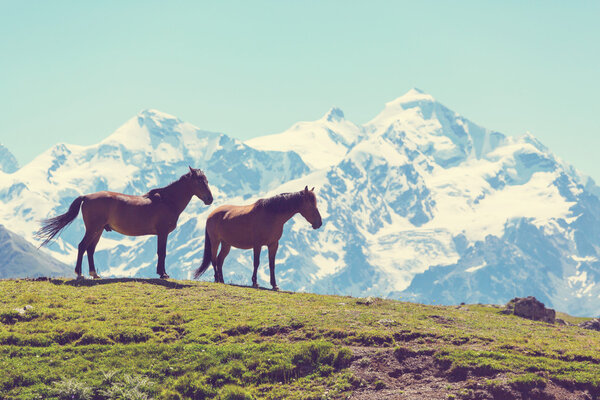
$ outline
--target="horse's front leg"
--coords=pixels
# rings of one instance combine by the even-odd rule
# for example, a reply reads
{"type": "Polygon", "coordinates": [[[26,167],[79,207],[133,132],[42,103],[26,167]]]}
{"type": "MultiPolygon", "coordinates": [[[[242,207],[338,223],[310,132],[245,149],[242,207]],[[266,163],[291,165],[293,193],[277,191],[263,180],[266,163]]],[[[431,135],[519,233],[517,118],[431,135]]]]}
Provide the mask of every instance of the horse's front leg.
{"type": "Polygon", "coordinates": [[[276,242],[268,246],[269,260],[270,278],[270,282],[272,286],[273,290],[279,290],[279,289],[276,283],[275,274],[275,258],[278,248],[278,242],[276,242]]]}
{"type": "Polygon", "coordinates": [[[252,281],[252,285],[255,289],[259,287],[257,281],[257,272],[260,262],[260,258],[261,246],[255,246],[253,249],[254,254],[253,261],[253,270],[252,281]]]}
{"type": "Polygon", "coordinates": [[[157,268],[157,273],[161,279],[168,279],[169,277],[166,272],[165,267],[166,252],[166,248],[168,233],[159,233],[157,236],[157,253],[158,257],[157,268]]]}

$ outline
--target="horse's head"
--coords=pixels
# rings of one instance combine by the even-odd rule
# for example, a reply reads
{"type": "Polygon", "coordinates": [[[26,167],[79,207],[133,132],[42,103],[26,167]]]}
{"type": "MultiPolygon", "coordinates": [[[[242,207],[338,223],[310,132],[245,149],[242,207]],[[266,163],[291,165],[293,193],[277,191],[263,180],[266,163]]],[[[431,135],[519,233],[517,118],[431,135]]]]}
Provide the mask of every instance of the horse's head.
{"type": "Polygon", "coordinates": [[[313,229],[317,229],[322,226],[322,219],[317,206],[316,196],[314,192],[314,186],[310,191],[307,186],[302,192],[302,200],[299,211],[302,216],[312,225],[313,229]]]}
{"type": "Polygon", "coordinates": [[[194,169],[189,166],[190,172],[188,175],[194,195],[195,195],[200,199],[207,205],[210,205],[213,201],[213,197],[210,189],[208,183],[207,179],[204,173],[199,169],[194,169]]]}

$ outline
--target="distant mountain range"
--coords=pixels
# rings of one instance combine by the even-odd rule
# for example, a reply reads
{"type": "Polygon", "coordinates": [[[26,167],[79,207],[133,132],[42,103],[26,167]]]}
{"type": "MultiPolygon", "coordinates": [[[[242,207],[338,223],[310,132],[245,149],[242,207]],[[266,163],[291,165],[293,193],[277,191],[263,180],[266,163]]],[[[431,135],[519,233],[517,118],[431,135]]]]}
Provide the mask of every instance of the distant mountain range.
{"type": "MultiPolygon", "coordinates": [[[[64,212],[77,195],[108,189],[137,195],[177,179],[189,165],[205,170],[216,199],[211,208],[194,199],[182,215],[177,229],[170,235],[167,253],[167,272],[175,278],[189,278],[202,258],[205,216],[219,204],[246,204],[272,194],[316,186],[324,226],[315,232],[299,215],[286,224],[278,255],[276,272],[281,289],[366,296],[371,295],[440,304],[467,302],[503,303],[514,297],[532,295],[551,307],[578,315],[596,315],[600,304],[599,265],[600,234],[600,190],[593,181],[562,161],[530,134],[515,138],[480,127],[436,101],[432,96],[415,89],[391,102],[369,122],[361,126],[345,120],[343,112],[335,107],[317,121],[299,122],[283,133],[251,139],[244,143],[222,134],[203,131],[170,115],[153,110],[143,111],[97,145],[89,146],[58,144],[12,174],[0,174],[0,222],[30,240],[41,218],[64,212]]],[[[155,237],[131,238],[105,232],[96,252],[97,267],[104,276],[155,276],[156,248],[155,237]]],[[[57,259],[72,265],[84,229],[79,217],[48,250],[57,259]]],[[[252,253],[233,249],[224,266],[225,281],[250,284],[252,253]]],[[[264,255],[258,283],[269,287],[264,255]]]]}

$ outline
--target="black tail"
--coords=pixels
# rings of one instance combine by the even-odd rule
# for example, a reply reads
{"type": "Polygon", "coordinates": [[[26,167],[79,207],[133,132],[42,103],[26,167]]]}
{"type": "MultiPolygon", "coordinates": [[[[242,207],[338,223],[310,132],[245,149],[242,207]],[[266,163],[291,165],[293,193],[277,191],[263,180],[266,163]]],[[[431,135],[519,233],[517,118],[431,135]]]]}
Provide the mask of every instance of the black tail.
{"type": "Polygon", "coordinates": [[[51,242],[55,236],[56,236],[77,217],[81,204],[85,197],[83,196],[78,196],[71,204],[68,211],[64,214],[55,217],[42,220],[42,226],[35,234],[36,239],[44,239],[40,247],[44,246],[51,242]]]}
{"type": "Polygon", "coordinates": [[[194,279],[199,278],[208,268],[211,262],[212,256],[211,251],[212,253],[210,238],[206,229],[205,232],[205,245],[203,259],[201,266],[195,271],[194,275],[194,279]]]}

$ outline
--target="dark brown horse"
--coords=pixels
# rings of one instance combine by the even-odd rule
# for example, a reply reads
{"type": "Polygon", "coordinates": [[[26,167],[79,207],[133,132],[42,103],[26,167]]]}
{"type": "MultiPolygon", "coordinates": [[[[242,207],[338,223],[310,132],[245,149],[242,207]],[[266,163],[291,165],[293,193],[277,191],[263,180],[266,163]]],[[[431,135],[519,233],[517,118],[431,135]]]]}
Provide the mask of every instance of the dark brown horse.
{"type": "Polygon", "coordinates": [[[298,212],[316,229],[322,225],[322,220],[317,207],[316,197],[313,190],[306,187],[303,191],[292,193],[285,193],[269,198],[259,200],[253,204],[245,206],[224,205],[217,208],[209,216],[206,223],[204,257],[201,265],[195,272],[194,278],[198,278],[205,272],[211,262],[215,272],[215,282],[224,283],[222,271],[223,263],[232,246],[237,248],[254,250],[254,269],[252,277],[252,285],[257,288],[257,271],[259,264],[261,247],[267,245],[269,254],[270,282],[274,290],[278,290],[275,278],[275,257],[283,230],[283,225],[298,212]],[[219,245],[221,249],[217,257],[219,245]]]}
{"type": "Polygon", "coordinates": [[[128,236],[157,235],[157,252],[158,256],[157,273],[163,279],[169,278],[165,270],[166,247],[168,234],[175,229],[179,216],[194,195],[201,199],[206,205],[211,205],[213,198],[206,177],[201,170],[189,167],[190,171],[166,187],[154,189],[142,196],[135,196],[105,191],[80,196],[74,200],[65,214],[42,221],[42,227],[35,235],[40,239],[44,239],[42,246],[47,244],[78,216],[80,206],[86,230],[84,236],[78,247],[78,253],[75,271],[78,279],[82,279],[82,256],[87,251],[90,277],[99,278],[96,272],[93,257],[96,246],[104,230],[115,231],[128,236]]]}

